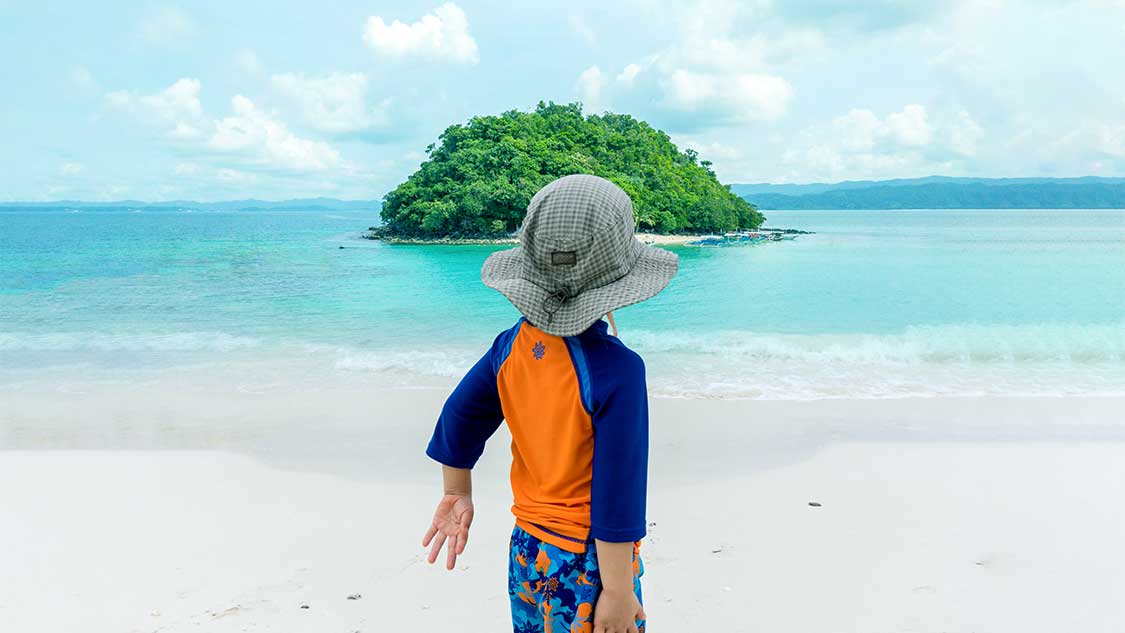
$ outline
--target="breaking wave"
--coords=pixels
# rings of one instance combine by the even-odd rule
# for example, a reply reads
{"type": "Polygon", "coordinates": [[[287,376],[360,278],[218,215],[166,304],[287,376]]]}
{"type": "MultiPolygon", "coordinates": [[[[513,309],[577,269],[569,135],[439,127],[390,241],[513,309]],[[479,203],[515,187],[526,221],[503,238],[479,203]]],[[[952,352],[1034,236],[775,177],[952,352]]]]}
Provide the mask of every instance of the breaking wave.
{"type": "Polygon", "coordinates": [[[166,334],[111,334],[88,332],[28,333],[13,332],[0,332],[0,351],[39,352],[111,352],[115,351],[136,352],[150,351],[155,352],[227,352],[258,347],[261,343],[259,339],[216,332],[186,332],[166,334]]]}

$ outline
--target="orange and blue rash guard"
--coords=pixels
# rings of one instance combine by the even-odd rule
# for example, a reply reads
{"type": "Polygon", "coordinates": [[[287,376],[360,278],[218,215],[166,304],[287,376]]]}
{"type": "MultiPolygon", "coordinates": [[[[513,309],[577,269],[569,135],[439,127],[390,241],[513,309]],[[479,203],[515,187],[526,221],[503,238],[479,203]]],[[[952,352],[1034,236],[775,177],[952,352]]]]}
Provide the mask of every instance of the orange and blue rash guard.
{"type": "Polygon", "coordinates": [[[512,434],[511,484],[517,525],[533,535],[564,550],[581,553],[594,538],[609,542],[633,542],[644,538],[648,442],[648,415],[645,370],[642,358],[607,332],[606,322],[600,320],[578,336],[562,337],[546,334],[523,319],[498,336],[488,351],[467,373],[445,403],[426,453],[433,459],[452,468],[472,468],[481,455],[487,440],[505,419],[512,434]]]}

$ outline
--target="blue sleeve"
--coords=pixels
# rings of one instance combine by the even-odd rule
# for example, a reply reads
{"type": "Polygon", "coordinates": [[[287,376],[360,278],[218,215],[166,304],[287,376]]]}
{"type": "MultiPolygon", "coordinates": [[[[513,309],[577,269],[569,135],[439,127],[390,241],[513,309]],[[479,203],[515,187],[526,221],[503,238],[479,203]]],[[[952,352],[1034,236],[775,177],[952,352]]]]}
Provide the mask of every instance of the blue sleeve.
{"type": "Polygon", "coordinates": [[[590,346],[588,362],[591,379],[591,415],[594,427],[594,447],[591,498],[591,537],[607,542],[630,542],[642,539],[646,533],[646,509],[648,442],[648,403],[644,364],[639,356],[617,341],[604,341],[590,346]]]}
{"type": "Polygon", "coordinates": [[[485,443],[503,421],[503,414],[499,397],[496,378],[499,367],[510,349],[511,342],[519,328],[519,324],[497,337],[489,351],[484,354],[468,372],[445,402],[426,452],[429,457],[445,465],[457,468],[472,468],[483,453],[485,443]]]}

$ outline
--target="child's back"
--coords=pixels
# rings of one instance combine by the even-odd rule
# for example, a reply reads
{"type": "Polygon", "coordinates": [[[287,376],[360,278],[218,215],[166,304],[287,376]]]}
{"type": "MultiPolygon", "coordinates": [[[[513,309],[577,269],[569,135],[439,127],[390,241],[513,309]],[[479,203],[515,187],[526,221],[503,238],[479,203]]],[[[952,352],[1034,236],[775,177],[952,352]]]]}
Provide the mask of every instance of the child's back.
{"type": "Polygon", "coordinates": [[[612,334],[601,317],[614,309],[648,298],[664,287],[677,269],[674,254],[643,246],[634,237],[630,198],[610,182],[591,176],[567,176],[550,184],[534,196],[523,224],[520,247],[491,255],[481,274],[486,284],[503,292],[525,316],[500,335],[447,399],[426,454],[442,464],[446,490],[423,544],[433,543],[429,559],[433,563],[447,539],[447,568],[464,549],[473,514],[470,471],[500,423],[506,419],[512,436],[513,529],[509,565],[509,589],[515,631],[594,631],[644,631],[639,578],[643,572],[638,549],[645,532],[648,415],[644,363],[612,334]]]}
{"type": "Polygon", "coordinates": [[[603,320],[577,336],[561,337],[545,333],[523,319],[498,336],[488,354],[474,367],[446,403],[426,454],[443,464],[470,469],[482,452],[485,441],[505,419],[512,436],[511,484],[517,525],[531,534],[562,549],[582,553],[592,538],[615,542],[640,540],[645,534],[645,491],[647,460],[647,398],[643,361],[608,331],[603,320]]]}

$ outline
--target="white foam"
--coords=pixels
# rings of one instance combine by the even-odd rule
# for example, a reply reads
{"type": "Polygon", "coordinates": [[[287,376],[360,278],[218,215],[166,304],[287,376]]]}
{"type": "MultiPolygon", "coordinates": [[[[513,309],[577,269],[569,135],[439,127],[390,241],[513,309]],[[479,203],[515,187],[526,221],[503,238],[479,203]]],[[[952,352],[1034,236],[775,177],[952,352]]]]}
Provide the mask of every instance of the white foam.
{"type": "MultiPolygon", "coordinates": [[[[1125,324],[1005,326],[965,325],[910,327],[899,333],[795,335],[730,331],[695,333],[623,330],[623,341],[646,358],[650,392],[656,397],[736,398],[792,400],[990,395],[1125,395],[1125,324]]],[[[98,364],[103,353],[126,352],[198,352],[223,364],[247,349],[253,357],[272,366],[364,375],[385,386],[453,385],[479,357],[480,346],[454,345],[417,349],[385,349],[278,341],[268,343],[257,338],[214,332],[188,332],[173,334],[107,334],[80,332],[37,334],[0,332],[0,351],[29,353],[34,361],[38,353],[71,352],[98,364]]],[[[176,364],[184,361],[179,355],[161,355],[176,364]]]]}
{"type": "Polygon", "coordinates": [[[623,340],[643,355],[654,353],[686,354],[763,361],[802,361],[853,364],[883,363],[912,364],[1060,362],[1079,363],[1125,363],[1125,323],[1105,325],[1080,325],[1054,324],[1019,326],[996,326],[975,324],[909,327],[899,334],[823,334],[813,335],[761,334],[745,331],[723,331],[699,334],[649,331],[623,332],[623,340]]]}
{"type": "Polygon", "coordinates": [[[446,378],[460,378],[477,359],[479,352],[459,351],[402,351],[365,351],[342,348],[337,352],[336,369],[348,371],[369,371],[379,373],[405,373],[446,378]]]}
{"type": "Polygon", "coordinates": [[[59,352],[88,351],[102,352],[123,351],[195,351],[226,352],[257,347],[262,343],[259,339],[243,336],[237,336],[219,332],[185,332],[166,334],[110,334],[95,332],[67,332],[45,333],[0,332],[0,350],[28,352],[44,351],[59,352]]]}

